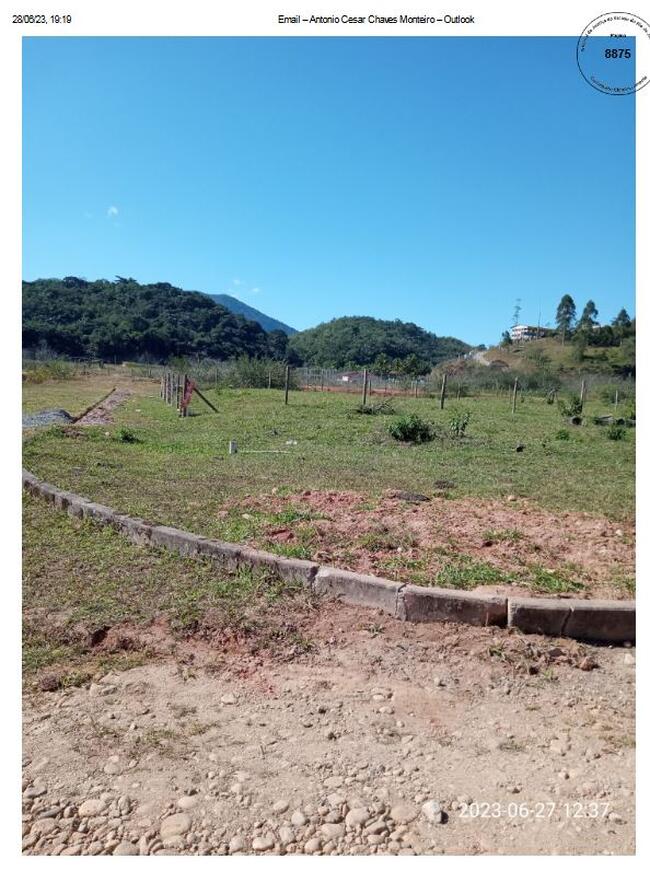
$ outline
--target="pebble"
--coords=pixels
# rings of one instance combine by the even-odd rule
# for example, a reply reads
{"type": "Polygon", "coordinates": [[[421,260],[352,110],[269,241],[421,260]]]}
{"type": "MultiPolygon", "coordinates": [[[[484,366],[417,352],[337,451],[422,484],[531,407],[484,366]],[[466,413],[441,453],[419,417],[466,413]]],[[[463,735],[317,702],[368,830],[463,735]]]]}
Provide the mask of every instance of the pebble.
{"type": "Polygon", "coordinates": [[[304,814],[300,810],[296,810],[291,817],[291,824],[295,827],[301,827],[307,825],[307,820],[304,814]]]}
{"type": "Polygon", "coordinates": [[[345,818],[345,824],[348,829],[355,829],[363,827],[367,823],[370,818],[370,812],[364,807],[359,808],[354,808],[348,811],[345,818]]]}
{"type": "Polygon", "coordinates": [[[289,801],[282,799],[280,799],[273,804],[272,808],[272,812],[277,815],[283,814],[288,810],[289,806],[289,801]]]}
{"type": "Polygon", "coordinates": [[[117,845],[113,851],[113,855],[118,856],[132,856],[139,855],[139,847],[128,841],[122,841],[117,845]]]}
{"type": "Polygon", "coordinates": [[[242,837],[236,834],[230,841],[228,846],[230,854],[234,854],[239,853],[244,850],[244,841],[242,837]]]}
{"type": "Polygon", "coordinates": [[[413,821],[418,815],[418,810],[416,806],[407,802],[398,802],[391,806],[390,815],[392,819],[399,823],[408,823],[413,821]]]}
{"type": "Polygon", "coordinates": [[[321,840],[317,837],[311,837],[305,844],[303,849],[305,853],[309,854],[318,853],[321,849],[321,840]]]}
{"type": "Polygon", "coordinates": [[[326,823],[321,826],[321,831],[326,840],[336,840],[344,835],[345,829],[343,823],[326,823]]]}
{"type": "Polygon", "coordinates": [[[237,703],[237,699],[235,695],[231,693],[227,693],[222,696],[220,700],[222,704],[227,705],[233,705],[237,703]]]}
{"type": "Polygon", "coordinates": [[[178,799],[177,803],[177,807],[181,810],[188,810],[192,809],[197,806],[199,800],[197,795],[185,795],[178,799]]]}
{"type": "Polygon", "coordinates": [[[435,800],[428,800],[423,803],[421,807],[422,813],[429,822],[438,824],[443,822],[443,813],[441,803],[435,800]]]}
{"type": "Polygon", "coordinates": [[[81,804],[78,809],[78,815],[81,817],[94,817],[101,813],[105,808],[105,802],[99,799],[89,799],[81,804]]]}
{"type": "Polygon", "coordinates": [[[294,843],[296,839],[295,833],[291,827],[287,825],[282,825],[279,830],[278,833],[280,840],[285,846],[294,843]]]}
{"type": "Polygon", "coordinates": [[[25,789],[23,796],[28,799],[34,799],[43,795],[47,793],[47,787],[43,784],[34,784],[34,785],[25,789]]]}
{"type": "Polygon", "coordinates": [[[274,838],[269,835],[256,837],[254,838],[252,844],[252,849],[257,852],[263,852],[272,849],[275,843],[274,838]]]}
{"type": "Polygon", "coordinates": [[[191,824],[190,818],[184,813],[178,813],[165,818],[160,825],[160,835],[164,845],[189,831],[191,824]]]}

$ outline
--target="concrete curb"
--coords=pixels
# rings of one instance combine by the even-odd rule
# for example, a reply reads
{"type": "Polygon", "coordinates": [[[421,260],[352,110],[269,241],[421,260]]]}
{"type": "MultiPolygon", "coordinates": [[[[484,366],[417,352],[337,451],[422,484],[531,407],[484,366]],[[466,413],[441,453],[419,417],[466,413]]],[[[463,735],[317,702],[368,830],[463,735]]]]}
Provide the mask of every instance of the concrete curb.
{"type": "Polygon", "coordinates": [[[420,622],[451,620],[478,626],[506,626],[508,605],[506,597],[484,593],[478,594],[456,590],[437,588],[426,588],[407,584],[401,592],[398,609],[398,616],[404,620],[420,622]]]}
{"type": "Polygon", "coordinates": [[[348,604],[381,609],[396,617],[398,612],[398,596],[405,584],[377,577],[360,574],[327,566],[323,566],[318,569],[313,585],[317,595],[333,596],[348,604]]]}
{"type": "Polygon", "coordinates": [[[250,568],[266,568],[285,580],[312,588],[317,594],[336,598],[347,604],[382,610],[398,619],[414,622],[453,621],[479,626],[495,626],[517,628],[522,632],[608,643],[635,642],[635,601],[618,601],[511,597],[431,587],[421,587],[277,555],[243,545],[214,540],[165,525],[152,525],[144,520],[117,513],[113,509],[42,481],[23,469],[22,482],[25,490],[38,495],[75,518],[88,519],[98,524],[112,526],[136,545],[161,547],[188,557],[206,557],[229,569],[250,568]]]}

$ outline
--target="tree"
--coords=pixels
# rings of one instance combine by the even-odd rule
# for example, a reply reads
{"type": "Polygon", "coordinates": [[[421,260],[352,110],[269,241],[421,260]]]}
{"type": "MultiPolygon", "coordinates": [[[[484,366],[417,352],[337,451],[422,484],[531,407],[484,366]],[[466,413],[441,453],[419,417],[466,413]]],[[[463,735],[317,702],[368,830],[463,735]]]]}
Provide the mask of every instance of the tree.
{"type": "Polygon", "coordinates": [[[622,308],[616,317],[612,320],[612,327],[620,345],[625,337],[632,333],[632,322],[625,308],[622,308]]]}
{"type": "Polygon", "coordinates": [[[519,324],[521,310],[522,308],[521,301],[518,297],[515,302],[514,311],[512,320],[513,322],[513,327],[519,324]]]}
{"type": "Polygon", "coordinates": [[[578,324],[577,329],[589,334],[594,326],[598,313],[595,304],[591,299],[586,304],[584,308],[578,324]]]}
{"type": "Polygon", "coordinates": [[[505,330],[502,334],[500,345],[502,347],[506,347],[512,345],[512,338],[510,334],[509,330],[505,330]]]}
{"type": "Polygon", "coordinates": [[[271,356],[275,359],[282,360],[286,357],[288,338],[286,332],[279,330],[273,330],[267,334],[267,339],[271,356]]]}
{"type": "Polygon", "coordinates": [[[575,303],[569,294],[565,294],[560,301],[556,313],[556,321],[558,334],[561,334],[562,344],[564,344],[567,336],[571,331],[575,321],[576,313],[575,303]]]}

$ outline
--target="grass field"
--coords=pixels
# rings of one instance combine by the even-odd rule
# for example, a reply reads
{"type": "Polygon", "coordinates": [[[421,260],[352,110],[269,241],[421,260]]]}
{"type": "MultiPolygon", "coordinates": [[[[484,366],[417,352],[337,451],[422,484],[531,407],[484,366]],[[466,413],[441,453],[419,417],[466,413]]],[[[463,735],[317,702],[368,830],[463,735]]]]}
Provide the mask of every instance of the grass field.
{"type": "MultiPolygon", "coordinates": [[[[394,578],[462,588],[503,583],[526,587],[535,594],[569,593],[629,598],[635,591],[630,557],[634,503],[634,430],[626,428],[624,440],[610,440],[590,419],[609,407],[589,402],[584,426],[574,427],[541,398],[526,397],[513,418],[508,399],[492,397],[451,399],[443,412],[431,399],[394,399],[395,415],[358,414],[359,396],[293,391],[287,407],[279,390],[207,392],[220,411],[216,415],[195,398],[192,415],[185,419],[160,400],[155,382],[131,383],[132,397],[114,412],[114,422],[106,426],[52,428],[34,431],[24,441],[24,466],[46,480],[136,516],[232,541],[251,542],[287,555],[309,558],[326,543],[334,551],[318,559],[356,568],[360,554],[371,562],[364,570],[394,578]],[[585,556],[608,549],[599,566],[566,561],[553,545],[540,553],[537,532],[555,524],[540,508],[531,534],[531,505],[562,515],[571,509],[610,519],[607,539],[598,525],[575,537],[585,556]],[[417,520],[407,503],[383,526],[386,491],[410,490],[437,497],[424,512],[430,541],[418,543],[405,521],[417,520]],[[430,442],[411,447],[394,441],[387,429],[398,415],[415,412],[434,426],[437,436],[430,442]],[[466,519],[471,499],[488,500],[465,532],[453,529],[457,516],[466,519]],[[449,425],[457,412],[471,414],[464,438],[453,437],[449,425]],[[290,532],[291,542],[267,539],[272,531],[290,532]],[[297,506],[284,497],[313,494],[297,506]],[[229,440],[236,439],[241,452],[228,455],[229,440]],[[317,501],[326,490],[325,512],[317,501]]],[[[52,671],[63,686],[107,668],[148,660],[147,640],[123,631],[113,648],[98,652],[88,646],[94,630],[128,627],[143,629],[161,617],[171,633],[231,630],[258,638],[261,645],[302,646],[283,625],[289,611],[309,611],[309,597],[262,576],[249,573],[217,575],[208,563],[132,546],[113,531],[79,523],[26,495],[24,507],[24,656],[26,679],[52,671]]],[[[103,375],[24,386],[28,411],[56,406],[77,412],[120,383],[103,375]]],[[[561,522],[571,535],[572,519],[561,522]]]]}
{"type": "MultiPolygon", "coordinates": [[[[133,380],[127,378],[106,374],[77,376],[66,379],[53,379],[37,384],[27,384],[23,385],[22,404],[23,413],[27,415],[48,409],[64,409],[73,416],[78,414],[102,398],[115,386],[134,388],[133,380]]],[[[135,387],[140,388],[142,383],[136,382],[135,387]]]]}
{"type": "MultiPolygon", "coordinates": [[[[288,407],[277,390],[244,390],[207,393],[220,410],[217,416],[195,397],[192,416],[184,419],[159,399],[156,383],[138,383],[139,392],[116,411],[114,425],[68,431],[59,428],[35,433],[24,445],[24,464],[42,478],[124,511],[212,536],[224,533],[219,514],[225,500],[267,493],[277,487],[282,494],[306,490],[354,490],[375,498],[387,489],[403,489],[430,494],[437,490],[436,481],[452,482],[449,498],[468,496],[501,499],[513,494],[555,511],[578,510],[615,519],[632,519],[634,511],[634,430],[626,429],[623,441],[608,440],[607,429],[592,424],[591,416],[612,411],[610,406],[590,401],[585,407],[586,425],[573,427],[541,397],[526,397],[513,418],[508,398],[489,396],[449,400],[443,412],[432,399],[395,398],[394,405],[398,414],[416,413],[439,429],[440,436],[429,443],[412,446],[400,444],[389,435],[388,426],[396,417],[358,414],[359,396],[312,392],[291,392],[288,407]],[[455,412],[470,412],[470,421],[464,438],[452,438],[449,427],[455,412]],[[137,440],[131,443],[119,437],[121,429],[132,431],[137,440]],[[237,440],[240,453],[228,456],[228,441],[237,440]]],[[[83,398],[75,380],[25,388],[28,407],[60,405],[70,410],[107,386],[102,376],[94,390],[91,379],[83,381],[83,398]]]]}

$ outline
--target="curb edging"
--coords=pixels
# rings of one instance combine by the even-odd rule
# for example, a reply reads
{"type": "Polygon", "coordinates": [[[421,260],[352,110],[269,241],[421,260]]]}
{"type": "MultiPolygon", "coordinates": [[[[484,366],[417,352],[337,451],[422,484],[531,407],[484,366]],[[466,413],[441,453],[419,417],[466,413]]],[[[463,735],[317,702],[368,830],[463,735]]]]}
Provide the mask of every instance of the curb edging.
{"type": "Polygon", "coordinates": [[[557,599],[505,596],[432,587],[422,587],[318,564],[307,560],[288,558],[246,546],[212,539],[168,526],[151,524],[42,481],[30,472],[22,470],[22,484],[24,489],[43,498],[71,516],[114,528],[136,545],[161,547],[188,557],[207,557],[229,569],[265,567],[285,580],[309,587],[318,595],[332,596],[347,604],[382,610],[400,620],[421,623],[441,621],[459,622],[477,626],[494,626],[516,628],[521,632],[615,644],[635,641],[636,601],[557,599]]]}

